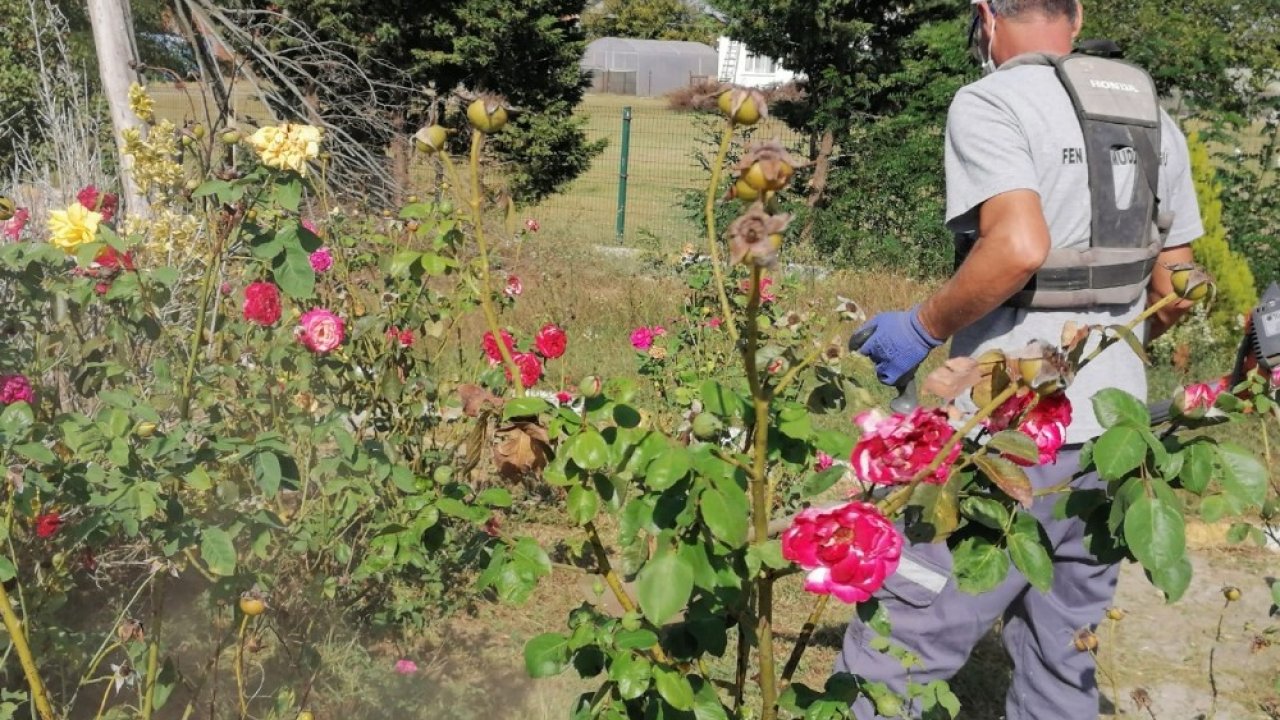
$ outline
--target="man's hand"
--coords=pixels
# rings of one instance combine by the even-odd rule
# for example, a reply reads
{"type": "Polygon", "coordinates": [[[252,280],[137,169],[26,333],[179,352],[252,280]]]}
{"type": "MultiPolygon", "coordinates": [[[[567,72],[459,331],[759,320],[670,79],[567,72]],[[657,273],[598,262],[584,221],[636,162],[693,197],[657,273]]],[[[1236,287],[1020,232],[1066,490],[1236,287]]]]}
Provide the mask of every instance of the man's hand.
{"type": "Polygon", "coordinates": [[[895,385],[904,377],[916,369],[932,350],[943,342],[933,337],[920,322],[918,307],[907,311],[886,312],[876,316],[853,335],[856,339],[870,331],[870,336],[858,347],[852,347],[855,343],[851,338],[851,348],[860,352],[872,360],[875,365],[877,377],[885,385],[895,385]]]}
{"type": "MultiPolygon", "coordinates": [[[[1189,244],[1162,251],[1159,255],[1148,288],[1148,307],[1174,291],[1169,266],[1194,262],[1193,252],[1189,244]]],[[[1179,300],[1158,311],[1148,322],[1147,343],[1151,342],[1176,324],[1194,305],[1193,301],[1179,300]]]]}

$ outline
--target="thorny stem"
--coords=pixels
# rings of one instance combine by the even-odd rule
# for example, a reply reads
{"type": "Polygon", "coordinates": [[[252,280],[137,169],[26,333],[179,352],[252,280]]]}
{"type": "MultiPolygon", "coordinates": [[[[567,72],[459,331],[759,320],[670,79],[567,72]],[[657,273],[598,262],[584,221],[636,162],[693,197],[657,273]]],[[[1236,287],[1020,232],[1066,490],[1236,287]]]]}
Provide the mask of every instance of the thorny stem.
{"type": "Polygon", "coordinates": [[[243,653],[244,641],[250,616],[245,614],[242,618],[238,633],[234,666],[234,673],[237,689],[237,694],[240,712],[239,716],[242,720],[247,717],[247,703],[244,690],[243,673],[243,653]]]}
{"type": "MultiPolygon", "coordinates": [[[[484,232],[481,208],[483,198],[480,180],[480,153],[485,135],[478,130],[473,130],[472,134],[470,158],[471,194],[469,201],[480,260],[481,288],[478,294],[481,306],[489,328],[506,369],[510,374],[518,396],[523,396],[525,391],[519,368],[515,363],[502,337],[496,312],[493,307],[490,295],[491,284],[490,267],[487,244],[484,232]]],[[[448,163],[448,156],[443,155],[448,163]]]]}
{"type": "Polygon", "coordinates": [[[722,134],[717,157],[711,168],[711,176],[706,198],[705,209],[708,249],[724,322],[734,343],[738,341],[739,337],[728,297],[724,275],[720,260],[719,243],[716,230],[715,213],[715,203],[719,188],[721,175],[734,132],[734,122],[729,118],[722,134]]]}
{"type": "MultiPolygon", "coordinates": [[[[754,428],[754,455],[751,476],[752,516],[754,528],[753,544],[758,545],[768,541],[768,528],[772,503],[766,477],[769,423],[770,399],[761,382],[756,356],[758,347],[758,326],[756,320],[759,311],[762,270],[754,264],[751,269],[750,293],[746,314],[746,342],[742,350],[755,411],[754,428]]],[[[777,694],[772,628],[772,602],[773,578],[763,573],[757,580],[757,639],[759,651],[759,670],[762,701],[761,720],[774,720],[777,712],[776,704],[777,694]]]]}
{"type": "MultiPolygon", "coordinates": [[[[1124,326],[1127,330],[1131,331],[1161,310],[1180,299],[1179,295],[1175,292],[1165,296],[1145,310],[1124,326]]],[[[1104,337],[1097,348],[1096,348],[1079,363],[1078,369],[1084,367],[1121,338],[1117,336],[1108,338],[1104,337]]]]}
{"type": "Polygon", "coordinates": [[[798,668],[800,660],[826,608],[830,595],[824,594],[817,598],[797,640],[796,644],[782,672],[781,680],[783,685],[787,685],[798,668]]]}
{"type": "Polygon", "coordinates": [[[143,702],[141,712],[141,720],[151,720],[153,709],[153,698],[159,670],[159,639],[163,614],[163,583],[158,579],[152,586],[152,594],[155,599],[153,606],[154,626],[148,636],[149,641],[145,681],[143,687],[143,702]]]}
{"type": "MultiPolygon", "coordinates": [[[[598,530],[593,522],[588,522],[585,527],[588,534],[589,541],[595,555],[598,571],[610,588],[619,604],[626,613],[636,612],[637,606],[634,600],[630,597],[609,560],[607,552],[601,539],[598,530]]],[[[668,662],[668,658],[660,645],[654,645],[653,650],[654,658],[658,661],[664,663],[668,662]]]]}
{"type": "Polygon", "coordinates": [[[207,271],[201,285],[199,303],[196,310],[195,326],[191,336],[188,361],[183,378],[180,402],[180,417],[184,420],[189,419],[189,414],[193,380],[206,323],[207,311],[217,274],[214,270],[225,239],[221,233],[216,233],[217,237],[210,250],[206,265],[207,271]]]}
{"type": "Polygon", "coordinates": [[[30,690],[32,702],[41,720],[54,720],[54,714],[46,690],[40,677],[38,669],[20,620],[14,611],[4,586],[0,582],[0,613],[11,643],[16,651],[30,690]]]}

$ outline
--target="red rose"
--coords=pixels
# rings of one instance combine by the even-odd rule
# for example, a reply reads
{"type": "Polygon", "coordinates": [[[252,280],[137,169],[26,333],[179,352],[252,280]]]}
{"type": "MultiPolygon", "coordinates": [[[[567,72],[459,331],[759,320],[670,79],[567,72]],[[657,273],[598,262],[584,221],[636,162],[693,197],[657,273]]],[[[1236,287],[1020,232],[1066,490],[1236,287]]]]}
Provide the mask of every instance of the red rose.
{"type": "MultiPolygon", "coordinates": [[[[875,409],[861,414],[854,421],[864,430],[851,455],[851,463],[858,478],[869,483],[887,485],[907,483],[934,460],[955,432],[943,411],[936,409],[917,408],[907,414],[896,414],[887,417],[875,409]]],[[[944,484],[949,476],[951,465],[959,455],[960,447],[957,443],[936,470],[922,480],[928,484],[944,484]]]]}
{"type": "Polygon", "coordinates": [[[60,514],[53,512],[37,516],[35,523],[35,531],[38,538],[48,538],[56,534],[63,524],[60,514]]]}
{"type": "Polygon", "coordinates": [[[282,312],[279,289],[271,282],[259,281],[250,284],[245,290],[245,300],[243,308],[243,316],[248,321],[265,327],[273,325],[279,321],[282,312]]]}
{"type": "Polygon", "coordinates": [[[95,185],[87,185],[77,195],[77,201],[85,207],[100,214],[103,222],[111,222],[118,207],[119,197],[114,193],[100,193],[95,185]]]}
{"type": "MultiPolygon", "coordinates": [[[[543,374],[543,365],[539,357],[533,353],[515,353],[512,358],[520,372],[521,384],[527,388],[536,384],[543,374]]],[[[510,368],[506,368],[505,373],[508,381],[512,380],[510,368]]]]}
{"type": "Polygon", "coordinates": [[[567,334],[563,329],[554,324],[549,323],[543,326],[535,336],[534,341],[535,348],[539,354],[548,359],[555,359],[564,355],[567,344],[567,334]]]}
{"type": "MultiPolygon", "coordinates": [[[[488,358],[491,365],[502,362],[502,358],[500,350],[493,336],[492,332],[486,332],[483,337],[482,342],[483,351],[488,358]]],[[[506,346],[508,353],[514,353],[514,340],[510,333],[505,330],[500,331],[503,343],[506,346]]]]}

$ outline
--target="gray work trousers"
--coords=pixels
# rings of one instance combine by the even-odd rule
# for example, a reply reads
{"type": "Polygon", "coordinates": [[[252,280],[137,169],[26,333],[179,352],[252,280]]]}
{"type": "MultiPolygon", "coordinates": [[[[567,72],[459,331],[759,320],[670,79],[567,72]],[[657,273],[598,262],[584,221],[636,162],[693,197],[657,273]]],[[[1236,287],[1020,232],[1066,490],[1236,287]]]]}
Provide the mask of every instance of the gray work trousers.
{"type": "MultiPolygon", "coordinates": [[[[1015,668],[1006,701],[1006,720],[1097,720],[1098,696],[1093,657],[1073,646],[1077,630],[1096,627],[1114,597],[1119,565],[1100,563],[1084,546],[1084,523],[1078,519],[1055,520],[1051,513],[1061,494],[1037,497],[1031,509],[1053,543],[1054,577],[1050,593],[1038,592],[1011,564],[1009,577],[993,591],[977,596],[959,592],[951,575],[951,555],[945,543],[906,545],[899,569],[878,594],[892,626],[892,642],[912,652],[922,662],[910,671],[910,680],[919,683],[950,679],[964,664],[976,644],[1002,616],[1004,620],[1003,641],[1015,668]]],[[[908,673],[897,659],[867,646],[876,633],[855,617],[847,630],[835,670],[886,683],[894,691],[905,696],[908,673]]],[[[1027,469],[1036,490],[1060,485],[1079,472],[1079,446],[1064,446],[1055,465],[1027,469]]],[[[878,718],[870,701],[863,696],[852,707],[858,720],[878,718]]],[[[1077,477],[1072,487],[1088,489],[1105,485],[1093,474],[1077,477]]]]}

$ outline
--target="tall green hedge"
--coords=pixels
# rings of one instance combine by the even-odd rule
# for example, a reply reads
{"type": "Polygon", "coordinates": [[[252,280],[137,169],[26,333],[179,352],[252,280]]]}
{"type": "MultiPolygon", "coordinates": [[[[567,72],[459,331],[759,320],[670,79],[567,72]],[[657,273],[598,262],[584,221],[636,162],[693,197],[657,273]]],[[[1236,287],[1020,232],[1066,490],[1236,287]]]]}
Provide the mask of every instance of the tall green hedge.
{"type": "Polygon", "coordinates": [[[1205,235],[1193,244],[1194,257],[1217,281],[1217,297],[1210,316],[1213,322],[1229,328],[1240,315],[1247,313],[1257,304],[1258,296],[1254,275],[1245,258],[1232,250],[1228,242],[1228,229],[1223,222],[1222,190],[1206,144],[1195,131],[1187,136],[1192,173],[1205,231],[1205,235]]]}

